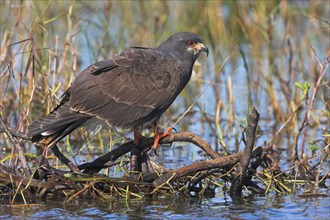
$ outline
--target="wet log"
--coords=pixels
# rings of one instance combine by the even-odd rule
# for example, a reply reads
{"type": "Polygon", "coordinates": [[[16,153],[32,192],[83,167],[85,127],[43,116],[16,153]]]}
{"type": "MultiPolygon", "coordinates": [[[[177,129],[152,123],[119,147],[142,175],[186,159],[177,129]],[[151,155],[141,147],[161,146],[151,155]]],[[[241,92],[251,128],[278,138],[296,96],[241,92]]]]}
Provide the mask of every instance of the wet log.
{"type": "MultiPolygon", "coordinates": [[[[95,173],[99,171],[104,168],[108,167],[106,162],[113,162],[120,157],[131,151],[133,148],[137,148],[141,153],[145,152],[149,150],[153,144],[153,138],[144,138],[140,140],[138,147],[132,142],[134,141],[127,142],[119,146],[113,150],[109,152],[98,158],[92,162],[83,164],[78,166],[79,170],[84,170],[83,173],[89,173],[87,174],[95,173]]],[[[174,142],[185,142],[192,143],[203,150],[207,154],[213,159],[219,158],[220,157],[212,148],[207,142],[197,135],[189,132],[182,132],[178,133],[175,133],[161,139],[159,143],[162,144],[171,144],[174,142]]]]}
{"type": "Polygon", "coordinates": [[[239,174],[232,182],[230,189],[230,196],[233,198],[240,198],[242,194],[242,188],[244,184],[244,181],[247,177],[248,166],[249,166],[252,155],[252,152],[255,141],[255,135],[258,122],[259,118],[259,114],[254,106],[253,108],[252,106],[248,119],[248,124],[246,132],[246,136],[245,147],[244,151],[240,158],[240,163],[239,174]]]}

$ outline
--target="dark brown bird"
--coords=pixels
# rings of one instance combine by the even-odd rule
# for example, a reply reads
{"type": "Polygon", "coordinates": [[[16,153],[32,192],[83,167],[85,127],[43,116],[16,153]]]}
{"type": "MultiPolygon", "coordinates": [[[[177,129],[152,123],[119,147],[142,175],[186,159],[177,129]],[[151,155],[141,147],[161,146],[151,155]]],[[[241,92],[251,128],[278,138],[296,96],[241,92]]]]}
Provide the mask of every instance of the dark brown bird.
{"type": "Polygon", "coordinates": [[[135,143],[138,143],[139,133],[136,131],[143,126],[150,126],[155,129],[155,139],[154,148],[158,148],[158,142],[160,138],[169,134],[170,128],[164,133],[157,132],[157,122],[161,116],[169,107],[190,80],[194,63],[202,50],[208,54],[208,48],[204,46],[200,37],[194,33],[184,32],[180,32],[174,34],[156,48],[133,47],[125,50],[113,56],[109,59],[98,62],[90,66],[78,74],[72,84],[64,94],[60,103],[50,114],[31,124],[28,130],[28,137],[34,142],[40,142],[45,144],[49,147],[53,146],[61,139],[80,126],[94,118],[102,119],[110,126],[132,128],[134,131],[134,137],[135,143]]]}

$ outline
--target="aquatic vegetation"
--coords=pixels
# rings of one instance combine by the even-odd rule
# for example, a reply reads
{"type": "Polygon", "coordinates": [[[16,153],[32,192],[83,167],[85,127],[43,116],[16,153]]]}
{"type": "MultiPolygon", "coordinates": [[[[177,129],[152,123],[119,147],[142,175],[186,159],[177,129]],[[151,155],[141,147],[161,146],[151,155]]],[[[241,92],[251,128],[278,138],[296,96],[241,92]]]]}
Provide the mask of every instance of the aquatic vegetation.
{"type": "Polygon", "coordinates": [[[245,174],[249,183],[243,192],[290,194],[305,190],[304,196],[317,196],[319,187],[324,187],[325,180],[329,178],[330,112],[329,60],[329,6],[321,1],[306,2],[274,1],[200,1],[179,2],[163,1],[98,1],[94,3],[87,1],[3,1],[1,5],[0,104],[2,123],[0,137],[1,155],[0,190],[2,195],[6,194],[9,204],[21,199],[30,204],[29,199],[44,196],[57,190],[65,195],[67,203],[80,196],[97,196],[107,200],[117,195],[127,198],[139,198],[150,194],[171,195],[178,193],[199,195],[212,194],[215,188],[227,192],[227,184],[240,177],[239,161],[247,140],[248,117],[251,107],[255,106],[260,115],[256,132],[252,160],[245,174]],[[88,168],[88,163],[109,152],[116,153],[119,145],[123,150],[131,138],[126,130],[110,130],[98,128],[91,131],[78,130],[61,142],[60,149],[65,156],[91,173],[100,172],[95,176],[74,175],[49,152],[49,167],[40,167],[39,156],[43,149],[19,138],[19,134],[25,134],[28,125],[41,116],[49,112],[59,103],[61,96],[77,73],[88,65],[130,46],[155,46],[175,32],[185,30],[200,34],[211,51],[210,56],[195,66],[191,84],[165,114],[160,124],[164,128],[174,124],[179,133],[171,137],[190,131],[199,136],[209,144],[211,150],[201,153],[189,143],[175,142],[164,139],[165,143],[173,143],[170,148],[164,147],[160,158],[154,157],[148,162],[155,172],[148,176],[130,171],[128,157],[123,153],[116,159],[103,162],[97,170],[88,168]],[[166,158],[174,156],[191,159],[189,164],[169,166],[166,158]],[[177,177],[174,171],[179,172],[181,167],[190,167],[196,170],[177,177]],[[212,160],[216,164],[208,169],[197,170],[196,167],[210,166],[212,160]],[[163,173],[166,177],[154,183],[163,173]]]}

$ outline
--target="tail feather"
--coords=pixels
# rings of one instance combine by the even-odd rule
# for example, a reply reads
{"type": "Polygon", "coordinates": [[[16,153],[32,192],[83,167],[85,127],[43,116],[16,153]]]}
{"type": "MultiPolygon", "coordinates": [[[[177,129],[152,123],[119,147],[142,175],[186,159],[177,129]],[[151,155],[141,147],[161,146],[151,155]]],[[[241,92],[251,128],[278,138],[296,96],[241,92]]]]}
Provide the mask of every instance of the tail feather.
{"type": "Polygon", "coordinates": [[[51,146],[80,126],[92,117],[91,116],[84,114],[72,111],[67,103],[57,107],[57,108],[49,114],[43,117],[39,120],[32,123],[29,127],[28,132],[28,136],[32,142],[41,143],[51,146]]]}

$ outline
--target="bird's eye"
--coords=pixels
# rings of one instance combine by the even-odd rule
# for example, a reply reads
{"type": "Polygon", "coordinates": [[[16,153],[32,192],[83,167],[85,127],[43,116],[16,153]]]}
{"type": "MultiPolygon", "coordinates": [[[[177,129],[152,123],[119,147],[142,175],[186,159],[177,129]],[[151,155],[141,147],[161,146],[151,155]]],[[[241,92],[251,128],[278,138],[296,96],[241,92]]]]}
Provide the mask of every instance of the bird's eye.
{"type": "Polygon", "coordinates": [[[197,43],[193,41],[188,40],[190,41],[187,42],[187,45],[191,47],[195,45],[197,43]]]}

